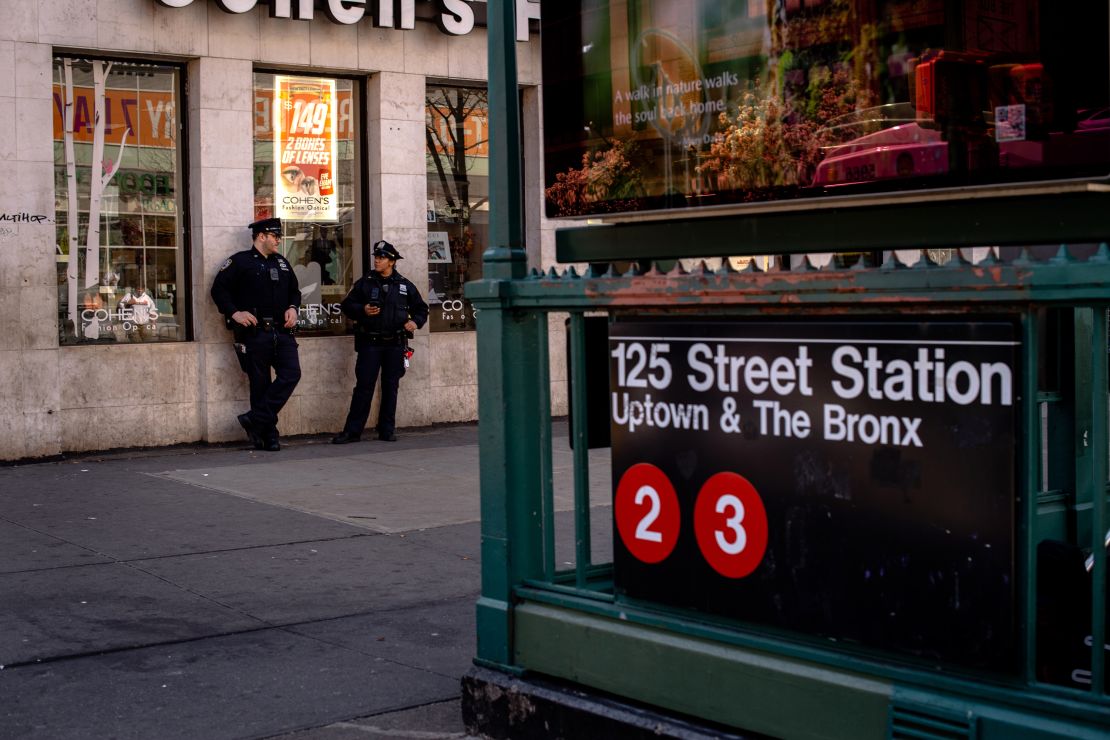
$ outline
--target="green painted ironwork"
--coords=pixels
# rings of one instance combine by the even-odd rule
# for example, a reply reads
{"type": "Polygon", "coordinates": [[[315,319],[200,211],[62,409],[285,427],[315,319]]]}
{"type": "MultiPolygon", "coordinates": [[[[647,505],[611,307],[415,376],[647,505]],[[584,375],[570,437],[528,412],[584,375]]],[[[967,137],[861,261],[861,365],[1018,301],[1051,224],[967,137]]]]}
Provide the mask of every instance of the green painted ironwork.
{"type": "Polygon", "coordinates": [[[561,262],[660,259],[692,257],[843,251],[871,248],[894,249],[945,248],[986,245],[1015,245],[1098,242],[1105,238],[1110,186],[1103,184],[1084,184],[1035,194],[977,197],[971,192],[915,203],[902,197],[883,204],[829,206],[820,202],[803,211],[787,203],[778,210],[750,215],[692,218],[688,217],[561,229],[556,235],[556,257],[561,262]]]}
{"type": "Polygon", "coordinates": [[[520,212],[520,147],[511,0],[490,0],[491,247],[485,254],[484,279],[468,284],[467,295],[477,308],[481,454],[482,594],[477,607],[478,663],[508,671],[548,674],[617,695],[771,735],[822,738],[896,737],[919,731],[947,738],[1103,738],[1110,724],[1105,662],[1107,488],[1110,433],[1108,429],[1107,310],[1110,305],[1110,247],[1078,259],[1067,246],[1044,260],[1027,251],[1004,263],[992,255],[973,264],[958,253],[943,265],[927,252],[913,267],[890,257],[880,266],[861,258],[853,267],[816,267],[807,256],[795,270],[760,271],[756,260],[739,272],[726,261],[665,264],[663,258],[993,244],[1058,243],[1079,237],[1106,240],[1108,194],[1089,188],[1006,201],[977,200],[979,219],[964,223],[974,209],[958,201],[874,210],[799,212],[573,229],[558,235],[560,255],[591,265],[526,274],[520,212]],[[1023,349],[1016,511],[1017,606],[1024,662],[1018,676],[969,675],[896,659],[881,651],[845,646],[660,605],[619,601],[613,593],[611,563],[591,563],[583,313],[622,315],[712,316],[741,318],[1008,315],[1020,320],[1023,349]],[[1083,544],[1091,554],[1091,682],[1086,690],[1044,683],[1037,674],[1037,544],[1048,537],[1083,544]],[[571,315],[569,366],[574,388],[575,567],[558,571],[554,554],[548,325],[565,312],[571,315]]]}

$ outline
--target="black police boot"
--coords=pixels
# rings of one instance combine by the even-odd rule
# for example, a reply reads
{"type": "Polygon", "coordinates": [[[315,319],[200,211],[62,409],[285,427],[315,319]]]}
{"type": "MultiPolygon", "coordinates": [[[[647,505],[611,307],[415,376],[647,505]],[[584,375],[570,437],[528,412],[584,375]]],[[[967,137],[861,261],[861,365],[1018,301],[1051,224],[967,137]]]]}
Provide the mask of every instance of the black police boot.
{"type": "Polygon", "coordinates": [[[264,441],[263,449],[272,452],[280,451],[281,448],[278,435],[276,431],[274,431],[267,435],[264,441]]]}
{"type": "Polygon", "coordinates": [[[333,437],[331,441],[332,444],[345,444],[357,442],[360,440],[360,435],[350,433],[346,431],[343,431],[333,437]]]}
{"type": "Polygon", "coordinates": [[[262,450],[265,444],[264,441],[251,421],[249,412],[237,416],[237,420],[248,436],[249,440],[255,449],[262,450]]]}
{"type": "Polygon", "coordinates": [[[391,432],[378,432],[378,440],[382,441],[393,442],[397,441],[397,438],[395,434],[391,432]]]}

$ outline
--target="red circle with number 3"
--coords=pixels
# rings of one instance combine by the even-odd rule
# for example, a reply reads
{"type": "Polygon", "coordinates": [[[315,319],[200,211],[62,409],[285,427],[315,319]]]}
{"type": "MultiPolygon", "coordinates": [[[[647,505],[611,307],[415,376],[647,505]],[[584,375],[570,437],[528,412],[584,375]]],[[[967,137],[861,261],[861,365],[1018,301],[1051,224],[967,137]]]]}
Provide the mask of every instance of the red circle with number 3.
{"type": "Polygon", "coordinates": [[[657,467],[647,463],[638,463],[627,469],[620,479],[614,499],[614,515],[621,540],[634,557],[643,562],[651,564],[660,562],[670,555],[677,543],[680,526],[680,513],[678,500],[673,486],[664,472],[657,467]]]}
{"type": "Polygon", "coordinates": [[[753,572],[761,562],[766,550],[768,535],[768,524],[766,512],[759,494],[748,480],[736,473],[722,472],[710,477],[699,491],[694,510],[694,526],[696,539],[704,558],[717,573],[728,578],[742,578],[753,572]]]}

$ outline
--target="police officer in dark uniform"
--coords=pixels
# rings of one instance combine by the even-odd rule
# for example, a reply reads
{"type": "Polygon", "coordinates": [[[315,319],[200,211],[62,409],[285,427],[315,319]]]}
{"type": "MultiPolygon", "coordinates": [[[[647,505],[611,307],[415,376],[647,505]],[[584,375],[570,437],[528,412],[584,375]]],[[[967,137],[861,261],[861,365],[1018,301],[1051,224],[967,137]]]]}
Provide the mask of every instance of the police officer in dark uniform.
{"type": "Polygon", "coordinates": [[[234,333],[237,358],[249,381],[251,410],[236,417],[256,448],[275,452],[280,449],[277,427],[278,414],[292,393],[301,376],[297,346],[293,333],[297,322],[300,293],[297,279],[288,261],[278,253],[282,231],[280,218],[268,218],[251,223],[253,248],[233,254],[222,266],[211,289],[212,298],[234,333]]]}
{"type": "Polygon", "coordinates": [[[382,378],[382,395],[377,426],[378,440],[395,441],[395,414],[399,382],[405,371],[405,354],[408,337],[428,320],[428,307],[413,283],[402,276],[395,269],[396,261],[402,258],[393,245],[385,241],[378,241],[373,250],[375,269],[356,282],[341,304],[343,312],[356,323],[355,346],[357,357],[355,368],[356,384],[344,429],[331,440],[335,445],[358,441],[368,419],[376,380],[380,369],[382,378]]]}

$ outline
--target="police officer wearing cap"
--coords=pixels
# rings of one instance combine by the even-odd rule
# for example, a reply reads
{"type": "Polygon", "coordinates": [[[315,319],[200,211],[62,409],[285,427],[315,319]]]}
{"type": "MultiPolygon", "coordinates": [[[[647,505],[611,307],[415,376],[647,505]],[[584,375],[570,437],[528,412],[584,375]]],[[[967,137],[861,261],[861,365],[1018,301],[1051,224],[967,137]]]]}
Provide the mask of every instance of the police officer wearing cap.
{"type": "Polygon", "coordinates": [[[395,414],[399,382],[405,371],[405,354],[408,337],[427,322],[428,307],[413,283],[399,274],[395,268],[396,262],[402,258],[393,245],[385,241],[378,241],[373,248],[375,270],[356,282],[341,304],[343,312],[356,323],[355,346],[357,356],[355,368],[356,382],[348,415],[343,430],[331,440],[335,444],[344,444],[358,441],[369,417],[375,382],[380,370],[382,393],[377,426],[378,440],[395,441],[395,414]]]}
{"type": "Polygon", "coordinates": [[[238,252],[227,259],[216,276],[211,292],[213,300],[234,333],[237,358],[249,380],[251,409],[236,418],[256,448],[275,452],[280,449],[277,427],[278,414],[291,395],[301,376],[297,346],[293,333],[297,321],[300,292],[297,279],[287,260],[278,253],[282,231],[280,218],[268,218],[250,224],[253,240],[253,249],[238,252]]]}

